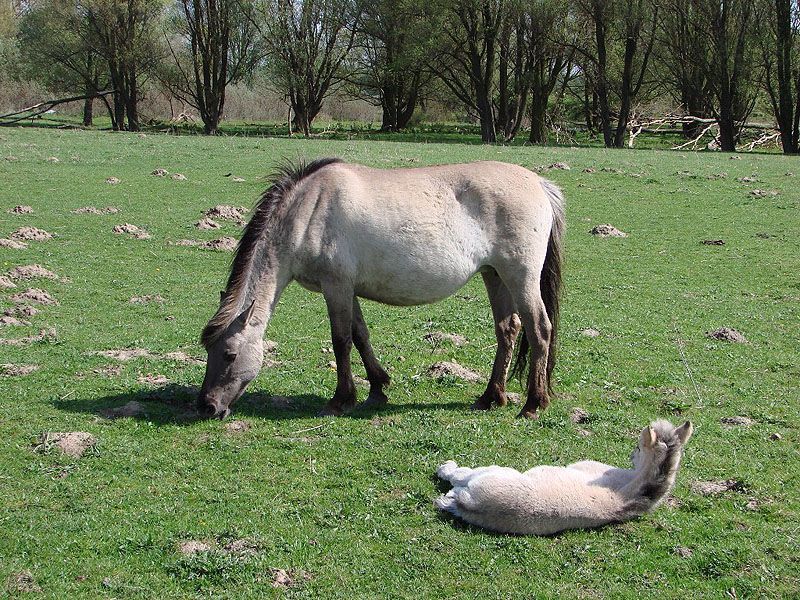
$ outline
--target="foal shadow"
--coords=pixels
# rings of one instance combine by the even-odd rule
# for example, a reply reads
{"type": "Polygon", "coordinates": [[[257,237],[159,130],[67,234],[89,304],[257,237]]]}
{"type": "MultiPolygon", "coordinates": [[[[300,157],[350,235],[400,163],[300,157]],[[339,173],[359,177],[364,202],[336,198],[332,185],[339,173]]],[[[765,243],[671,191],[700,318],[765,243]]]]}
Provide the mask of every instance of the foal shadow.
{"type": "MultiPolygon", "coordinates": [[[[125,417],[146,421],[158,426],[169,425],[188,425],[208,418],[197,411],[196,402],[199,387],[169,384],[155,389],[141,389],[96,397],[80,399],[56,399],[52,401],[54,407],[65,412],[90,414],[100,419],[110,420],[125,417]]],[[[326,398],[313,394],[303,394],[291,396],[276,396],[259,392],[246,392],[232,407],[228,421],[246,417],[252,417],[269,420],[280,420],[316,417],[327,402],[326,398]]],[[[352,411],[338,418],[371,419],[379,415],[397,414],[414,410],[463,409],[467,405],[457,402],[419,405],[400,405],[388,404],[379,406],[357,407],[352,411]]]]}

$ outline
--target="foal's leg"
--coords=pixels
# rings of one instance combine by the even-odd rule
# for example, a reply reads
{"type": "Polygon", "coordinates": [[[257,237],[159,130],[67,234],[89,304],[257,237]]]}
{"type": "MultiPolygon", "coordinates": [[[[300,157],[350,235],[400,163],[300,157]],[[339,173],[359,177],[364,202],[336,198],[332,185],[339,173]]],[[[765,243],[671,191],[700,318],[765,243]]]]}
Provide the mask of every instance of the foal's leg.
{"type": "Polygon", "coordinates": [[[521,325],[520,320],[515,311],[513,302],[508,289],[495,271],[491,270],[482,274],[489,299],[494,319],[497,348],[491,375],[485,393],[472,405],[472,409],[483,410],[489,410],[493,403],[504,407],[507,403],[505,388],[508,367],[512,358],[514,345],[521,325]]]}
{"type": "Polygon", "coordinates": [[[530,348],[526,403],[518,416],[533,419],[538,418],[537,409],[545,409],[549,404],[547,376],[547,363],[552,326],[541,296],[539,276],[532,277],[523,272],[511,273],[505,280],[514,299],[530,348]]]}
{"type": "Polygon", "coordinates": [[[367,399],[362,403],[361,407],[376,407],[388,403],[388,398],[383,392],[383,387],[389,384],[390,378],[388,374],[382,367],[375,356],[369,340],[369,332],[363,317],[358,298],[353,296],[353,306],[352,337],[356,347],[362,359],[370,385],[370,391],[367,399]]]}
{"type": "Polygon", "coordinates": [[[353,343],[352,339],[353,299],[352,289],[345,289],[341,286],[333,285],[328,286],[323,285],[323,293],[327,307],[331,328],[332,343],[337,367],[337,385],[334,395],[319,414],[323,416],[332,415],[338,416],[352,409],[356,402],[356,390],[351,371],[350,358],[353,343]]]}

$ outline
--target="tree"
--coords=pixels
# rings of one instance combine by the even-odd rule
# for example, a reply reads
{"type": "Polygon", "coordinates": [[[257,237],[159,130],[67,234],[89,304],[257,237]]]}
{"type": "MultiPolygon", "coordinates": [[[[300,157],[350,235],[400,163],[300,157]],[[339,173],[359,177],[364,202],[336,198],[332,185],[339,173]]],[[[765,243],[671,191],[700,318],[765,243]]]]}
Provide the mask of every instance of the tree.
{"type": "Polygon", "coordinates": [[[800,4],[793,9],[791,0],[774,0],[774,11],[769,11],[770,17],[768,34],[762,38],[762,50],[764,59],[765,75],[764,82],[780,133],[783,152],[789,154],[797,154],[800,150],[800,69],[793,59],[797,59],[797,54],[800,49],[800,4]]]}
{"type": "Polygon", "coordinates": [[[260,56],[251,14],[252,6],[239,0],[176,0],[176,13],[171,21],[179,38],[176,42],[167,41],[173,60],[172,65],[162,68],[163,79],[172,92],[183,101],[197,109],[204,124],[204,133],[215,136],[224,111],[226,86],[249,74],[260,56]]]}
{"type": "MultiPolygon", "coordinates": [[[[20,21],[17,41],[20,52],[20,68],[17,76],[39,81],[52,92],[90,95],[105,89],[108,84],[107,64],[97,53],[92,44],[92,13],[87,5],[67,0],[44,0],[28,6],[20,21]]],[[[93,122],[93,98],[84,100],[83,124],[90,127],[93,122]]]]}
{"type": "Polygon", "coordinates": [[[383,109],[381,129],[385,131],[399,131],[407,125],[413,114],[419,100],[422,88],[428,81],[431,75],[426,66],[430,59],[436,23],[436,11],[432,11],[429,4],[420,0],[376,0],[365,7],[360,23],[354,54],[353,88],[356,96],[383,109]]]}
{"type": "Polygon", "coordinates": [[[456,0],[452,2],[445,1],[440,8],[444,16],[443,32],[444,36],[442,47],[432,66],[437,75],[456,97],[479,119],[482,142],[493,143],[497,140],[494,101],[499,37],[505,20],[508,16],[505,0],[456,0]]]}
{"type": "Polygon", "coordinates": [[[354,0],[265,0],[262,6],[262,17],[259,27],[269,54],[269,66],[278,87],[287,93],[293,116],[293,125],[309,137],[311,124],[320,111],[324,100],[347,77],[343,70],[349,53],[353,47],[362,7],[354,0]]]}
{"type": "Polygon", "coordinates": [[[94,52],[103,58],[107,65],[111,85],[115,91],[113,98],[112,124],[114,129],[125,129],[137,132],[140,128],[138,107],[143,80],[154,68],[161,56],[155,32],[162,19],[162,6],[160,0],[86,0],[89,14],[90,39],[94,52]]]}

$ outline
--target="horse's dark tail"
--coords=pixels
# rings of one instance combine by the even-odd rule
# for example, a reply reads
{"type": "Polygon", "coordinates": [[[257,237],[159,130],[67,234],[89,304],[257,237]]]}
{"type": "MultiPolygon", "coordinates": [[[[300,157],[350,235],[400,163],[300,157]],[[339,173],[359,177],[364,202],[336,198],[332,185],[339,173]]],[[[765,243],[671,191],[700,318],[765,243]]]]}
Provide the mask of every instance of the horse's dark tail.
{"type": "MultiPolygon", "coordinates": [[[[553,222],[551,227],[546,255],[540,279],[540,289],[543,302],[552,327],[549,344],[546,371],[548,391],[552,391],[552,374],[556,360],[556,350],[562,280],[563,250],[563,237],[565,229],[565,215],[564,211],[565,203],[561,190],[553,183],[545,179],[540,179],[540,184],[551,205],[553,216],[553,222]]],[[[520,334],[517,345],[516,357],[511,372],[511,377],[518,376],[527,380],[528,358],[530,348],[528,340],[523,329],[520,334]]]]}

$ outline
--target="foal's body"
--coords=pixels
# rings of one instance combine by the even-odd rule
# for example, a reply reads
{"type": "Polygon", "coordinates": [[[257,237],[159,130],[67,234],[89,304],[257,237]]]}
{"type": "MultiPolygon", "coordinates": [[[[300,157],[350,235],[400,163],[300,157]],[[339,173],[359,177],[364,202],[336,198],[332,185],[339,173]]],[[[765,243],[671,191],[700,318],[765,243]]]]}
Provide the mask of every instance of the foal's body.
{"type": "Polygon", "coordinates": [[[370,383],[369,404],[387,401],[383,389],[390,379],[374,356],[358,301],[359,297],[393,305],[427,304],[451,296],[477,272],[483,275],[495,318],[498,347],[489,387],[475,405],[478,409],[505,403],[505,378],[520,323],[525,327],[533,353],[526,417],[548,404],[547,387],[553,362],[554,322],[558,299],[562,211],[560,191],[533,173],[516,165],[489,162],[410,169],[382,170],[327,160],[287,174],[266,192],[243,236],[220,308],[203,333],[210,358],[200,401],[220,416],[257,372],[253,357],[236,365],[247,346],[257,346],[283,289],[294,280],[307,289],[324,294],[331,325],[333,346],[337,364],[337,390],[323,412],[337,415],[353,407],[357,399],[348,357],[353,343],[362,356],[370,383]],[[546,258],[551,262],[549,281],[541,281],[546,258]],[[233,355],[232,366],[216,359],[233,355]]]}

